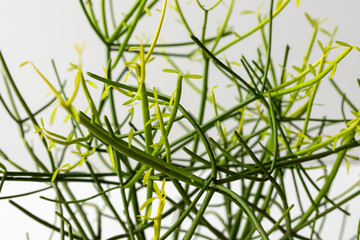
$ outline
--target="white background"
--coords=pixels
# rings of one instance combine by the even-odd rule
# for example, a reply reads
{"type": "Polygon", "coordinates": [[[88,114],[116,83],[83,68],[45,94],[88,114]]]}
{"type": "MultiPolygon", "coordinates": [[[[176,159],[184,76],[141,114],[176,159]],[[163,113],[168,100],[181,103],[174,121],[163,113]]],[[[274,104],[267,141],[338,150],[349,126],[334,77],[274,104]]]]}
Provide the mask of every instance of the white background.
{"type": "MultiPolygon", "coordinates": [[[[84,53],[84,69],[101,74],[101,69],[105,62],[104,47],[90,28],[80,8],[78,1],[70,0],[0,0],[0,49],[15,80],[29,105],[34,106],[34,110],[42,104],[49,89],[37,78],[35,72],[29,67],[18,69],[19,64],[29,60],[33,61],[44,74],[55,80],[50,60],[54,59],[63,78],[72,78],[71,74],[66,71],[70,62],[77,62],[77,56],[73,46],[77,43],[85,43],[86,47],[84,53]]],[[[291,46],[290,57],[291,64],[302,64],[301,56],[306,49],[312,30],[303,13],[307,12],[313,17],[321,19],[329,18],[322,26],[326,29],[331,31],[335,26],[340,26],[335,40],[340,40],[360,47],[359,15],[360,5],[360,0],[347,0],[343,1],[329,0],[303,0],[297,9],[293,0],[289,5],[274,21],[274,40],[273,55],[277,62],[281,64],[281,57],[287,43],[291,46]]],[[[47,239],[49,231],[24,215],[9,204],[4,200],[0,200],[0,239],[26,239],[25,233],[29,231],[30,239],[47,239]]],[[[17,127],[9,118],[1,105],[0,110],[0,146],[13,160],[30,169],[34,166],[29,161],[18,135],[17,127]]],[[[360,53],[353,51],[338,67],[336,78],[337,82],[358,107],[360,99],[360,93],[355,79],[360,77],[360,53]]],[[[334,108],[339,109],[339,99],[334,91],[326,83],[320,92],[319,103],[326,105],[315,109],[322,115],[326,112],[330,117],[335,115],[334,108]]],[[[15,200],[47,219],[52,219],[54,209],[35,196],[15,200]]],[[[359,179],[359,167],[354,162],[347,176],[345,164],[340,171],[338,180],[333,190],[338,193],[359,179]]],[[[239,1],[230,21],[233,25],[238,17],[239,25],[235,27],[241,32],[247,29],[247,22],[240,18],[240,12],[245,10],[254,9],[264,1],[239,1]]],[[[170,23],[164,26],[164,33],[161,37],[165,40],[176,41],[177,35],[186,40],[185,30],[178,27],[172,30],[172,18],[177,17],[176,13],[170,10],[166,16],[170,23]]],[[[353,215],[347,222],[346,235],[347,239],[355,234],[360,210],[356,198],[349,209],[353,215]]],[[[10,195],[38,188],[36,184],[14,183],[6,182],[1,195],[10,195]]],[[[340,219],[336,216],[328,221],[324,239],[337,239],[340,226],[340,219]]],[[[241,54],[254,55],[257,41],[248,40],[242,45],[239,53],[226,53],[237,62],[241,54]]],[[[196,33],[200,33],[195,26],[201,26],[202,19],[200,14],[193,14],[190,19],[196,33]]],[[[146,36],[151,36],[154,26],[148,22],[138,33],[144,32],[146,36]]],[[[319,58],[319,48],[315,46],[316,50],[311,60],[319,58]]],[[[3,83],[0,83],[0,93],[5,94],[3,83]]],[[[185,99],[183,104],[190,106],[192,102],[185,99]]],[[[319,37],[326,43],[326,37],[320,33],[319,37]]],[[[358,148],[353,154],[360,156],[358,148]]],[[[195,69],[193,73],[202,74],[195,69]]],[[[265,6],[261,12],[267,11],[265,6]]]]}

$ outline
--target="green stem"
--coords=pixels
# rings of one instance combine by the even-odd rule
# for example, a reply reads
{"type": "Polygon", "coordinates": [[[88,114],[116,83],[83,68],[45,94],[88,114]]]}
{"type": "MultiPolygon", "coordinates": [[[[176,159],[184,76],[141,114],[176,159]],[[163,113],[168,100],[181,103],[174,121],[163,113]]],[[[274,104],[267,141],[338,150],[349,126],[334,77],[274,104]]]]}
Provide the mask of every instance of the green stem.
{"type": "MultiPolygon", "coordinates": [[[[236,39],[226,45],[214,53],[214,55],[217,55],[222,52],[249,36],[251,35],[260,29],[270,21],[270,19],[268,18],[266,19],[265,19],[257,26],[248,32],[242,35],[236,39]]],[[[290,1],[291,0],[286,0],[279,6],[277,8],[274,13],[273,12],[272,18],[276,17],[285,7],[290,1]]]]}
{"type": "Polygon", "coordinates": [[[103,27],[104,33],[104,38],[107,39],[108,37],[108,32],[107,23],[105,9],[105,0],[101,0],[101,14],[103,27]]]}
{"type": "Polygon", "coordinates": [[[116,57],[111,67],[113,70],[118,63],[120,59],[123,55],[123,53],[126,48],[131,36],[134,31],[137,24],[143,13],[145,4],[146,4],[147,0],[141,0],[140,4],[137,6],[137,10],[138,10],[132,22],[128,28],[127,31],[126,35],[120,46],[116,57]]]}
{"type": "MultiPolygon", "coordinates": [[[[8,202],[17,208],[25,214],[30,217],[34,220],[43,225],[49,228],[58,232],[60,232],[60,229],[57,227],[40,218],[28,211],[24,208],[18,204],[11,200],[8,202]]],[[[73,238],[76,239],[83,239],[81,236],[73,234],[73,238]]],[[[64,231],[65,235],[69,236],[69,232],[64,231]]]]}
{"type": "Polygon", "coordinates": [[[97,24],[97,22],[93,15],[91,3],[91,1],[87,1],[89,5],[90,11],[90,15],[86,9],[85,4],[84,6],[83,0],[79,0],[79,2],[84,13],[90,25],[103,43],[106,43],[105,39],[102,34],[97,24]]]}
{"type": "Polygon", "coordinates": [[[182,22],[187,30],[189,35],[193,35],[193,33],[190,27],[185,19],[185,18],[181,10],[179,5],[178,0],[174,0],[176,7],[176,9],[179,14],[182,21],[182,22]]]}
{"type": "Polygon", "coordinates": [[[269,23],[269,32],[267,48],[267,59],[265,71],[262,78],[262,86],[261,91],[262,93],[265,89],[266,83],[268,81],[267,78],[267,77],[271,62],[271,56],[272,38],[272,29],[273,11],[273,6],[274,0],[271,0],[270,3],[269,23]]]}
{"type": "MultiPolygon", "coordinates": [[[[340,151],[336,159],[331,171],[327,177],[325,182],[324,184],[314,201],[316,205],[319,205],[322,199],[327,195],[334,180],[340,167],[341,163],[342,163],[347,151],[347,149],[340,151]]],[[[305,222],[310,216],[316,208],[315,206],[311,205],[308,209],[301,217],[295,228],[297,228],[305,222]]],[[[355,134],[356,133],[352,133],[352,137],[348,137],[345,141],[344,144],[346,144],[350,142],[355,134]]]]}
{"type": "MultiPolygon", "coordinates": [[[[321,72],[315,77],[312,79],[292,87],[287,88],[283,90],[278,91],[270,92],[271,96],[274,97],[281,96],[310,86],[321,80],[323,78],[334,68],[334,65],[337,65],[346,55],[350,53],[350,52],[353,48],[352,47],[348,47],[332,62],[321,72]]],[[[267,96],[269,93],[264,93],[264,96],[267,96]]]]}
{"type": "Polygon", "coordinates": [[[197,213],[195,218],[187,232],[183,239],[186,240],[190,240],[194,234],[197,227],[200,221],[200,220],[204,214],[207,207],[209,203],[213,196],[214,192],[215,191],[208,191],[204,199],[198,212],[197,213]]]}
{"type": "Polygon", "coordinates": [[[81,111],[79,114],[80,119],[80,123],[84,126],[97,138],[106,144],[112,146],[122,153],[134,159],[143,164],[144,164],[169,176],[180,180],[195,186],[203,186],[203,179],[185,171],[180,168],[173,165],[165,162],[151,155],[140,150],[133,146],[129,148],[127,143],[121,140],[112,138],[103,128],[95,124],[91,123],[90,119],[85,115],[81,111]]]}
{"type": "Polygon", "coordinates": [[[172,225],[165,234],[163,234],[161,238],[158,240],[165,240],[171,233],[175,231],[176,228],[180,226],[180,225],[186,217],[188,217],[190,212],[191,212],[197,203],[200,199],[203,194],[207,189],[208,186],[212,183],[213,179],[214,178],[211,178],[205,182],[204,186],[194,199],[192,200],[190,205],[187,208],[176,221],[176,222],[172,224],[172,225]]]}

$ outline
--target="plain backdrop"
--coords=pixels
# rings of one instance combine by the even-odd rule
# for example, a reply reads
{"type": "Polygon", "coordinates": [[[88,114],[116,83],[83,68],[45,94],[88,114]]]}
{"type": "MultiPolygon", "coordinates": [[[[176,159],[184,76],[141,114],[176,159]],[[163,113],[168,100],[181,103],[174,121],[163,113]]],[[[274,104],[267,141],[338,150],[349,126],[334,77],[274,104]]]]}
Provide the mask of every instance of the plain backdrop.
{"type": "MultiPolygon", "coordinates": [[[[34,71],[30,67],[22,68],[17,67],[23,62],[31,59],[46,76],[54,79],[54,75],[51,65],[51,59],[55,60],[60,74],[64,79],[73,77],[67,70],[69,63],[78,61],[74,48],[74,44],[85,43],[84,60],[84,69],[100,74],[105,63],[104,47],[98,38],[89,26],[78,2],[74,0],[0,0],[0,49],[15,80],[29,105],[36,107],[42,105],[46,94],[49,90],[37,77],[34,71]]],[[[360,15],[360,0],[355,0],[302,0],[299,8],[296,8],[295,0],[291,2],[285,11],[274,20],[274,34],[273,57],[279,64],[286,44],[290,44],[290,63],[299,65],[302,61],[301,56],[306,49],[312,30],[304,15],[305,11],[314,18],[327,19],[322,26],[331,31],[335,26],[339,27],[335,40],[343,41],[353,45],[360,46],[360,33],[359,29],[360,15]]],[[[0,200],[0,239],[26,239],[26,231],[32,239],[47,239],[50,231],[32,220],[16,209],[5,200],[0,200]]],[[[28,163],[27,155],[18,136],[17,126],[9,119],[1,104],[0,109],[0,148],[6,152],[13,160],[29,168],[33,167],[32,163],[28,163]]],[[[339,64],[335,79],[350,98],[359,106],[360,100],[360,93],[356,80],[360,75],[360,52],[353,51],[343,62],[339,64]]],[[[320,116],[325,113],[330,117],[335,114],[334,109],[338,109],[339,98],[335,98],[336,92],[325,83],[320,92],[319,103],[324,105],[315,109],[320,116]]],[[[162,41],[190,40],[187,36],[185,30],[178,27],[174,28],[172,24],[177,24],[171,20],[178,17],[174,11],[169,10],[166,16],[168,20],[164,26],[164,32],[161,36],[162,41]]],[[[253,0],[251,1],[237,1],[236,9],[231,17],[231,25],[235,24],[237,17],[240,23],[233,27],[240,33],[245,31],[249,26],[242,19],[240,13],[246,10],[255,10],[263,1],[253,0]]],[[[52,219],[54,208],[41,200],[36,195],[15,200],[40,215],[52,219]]],[[[359,179],[359,167],[354,162],[348,175],[344,163],[332,193],[339,193],[359,179]]],[[[352,216],[348,221],[344,240],[348,239],[355,234],[358,220],[360,216],[359,199],[355,199],[349,207],[352,216]]],[[[39,185],[27,183],[6,182],[0,196],[4,196],[37,189],[39,185]]],[[[335,213],[333,218],[329,218],[323,239],[338,239],[337,234],[340,228],[340,219],[335,213]]],[[[238,53],[226,53],[229,58],[238,61],[241,54],[254,55],[257,40],[250,40],[241,45],[238,53]]],[[[150,19],[137,31],[137,35],[151,36],[154,26],[150,19]]],[[[198,32],[197,28],[201,27],[202,14],[189,14],[193,28],[198,32]]],[[[320,53],[319,49],[316,45],[312,60],[318,59],[320,53]]],[[[191,99],[185,97],[183,105],[191,106],[191,99]]],[[[125,5],[133,1],[116,0],[125,5]]],[[[4,94],[4,84],[0,83],[0,92],[4,94]]],[[[159,80],[159,84],[166,90],[165,83],[159,80]]],[[[195,68],[193,73],[201,74],[201,70],[195,68]]],[[[320,33],[319,37],[325,41],[326,37],[320,33]]],[[[266,3],[261,12],[267,12],[266,3]]],[[[359,149],[352,154],[360,156],[359,149]]],[[[157,85],[156,81],[150,84],[157,85]]],[[[165,66],[159,66],[159,70],[165,66]]],[[[133,38],[131,42],[136,42],[133,38]]]]}

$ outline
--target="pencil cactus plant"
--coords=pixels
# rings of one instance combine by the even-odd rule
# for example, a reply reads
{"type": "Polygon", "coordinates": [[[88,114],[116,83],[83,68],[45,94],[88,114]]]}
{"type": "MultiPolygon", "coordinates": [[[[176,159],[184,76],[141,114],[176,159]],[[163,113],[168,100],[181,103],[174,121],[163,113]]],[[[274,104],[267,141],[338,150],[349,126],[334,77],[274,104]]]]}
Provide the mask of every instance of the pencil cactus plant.
{"type": "MultiPolygon", "coordinates": [[[[349,166],[351,159],[358,159],[360,108],[349,99],[333,79],[342,60],[352,51],[360,51],[359,47],[340,41],[335,41],[335,33],[321,28],[321,21],[305,15],[314,30],[307,49],[299,66],[290,67],[288,62],[289,46],[285,46],[282,59],[274,59],[272,55],[273,28],[276,18],[293,1],[287,0],[269,1],[265,15],[261,10],[242,12],[255,14],[257,22],[250,30],[239,34],[230,28],[238,23],[230,18],[230,14],[237,14],[234,7],[235,0],[204,3],[198,0],[187,3],[167,0],[136,0],[124,15],[118,16],[112,1],[101,1],[99,10],[96,1],[78,1],[90,26],[105,46],[106,59],[102,75],[83,68],[83,45],[76,45],[79,63],[70,65],[76,72],[74,80],[69,83],[71,90],[59,76],[56,65],[52,62],[56,78],[45,76],[35,63],[27,61],[19,66],[35,69],[31,81],[48,86],[54,98],[35,112],[19,90],[11,72],[19,69],[9,69],[3,56],[0,52],[3,80],[1,98],[2,106],[18,127],[25,149],[36,166],[32,169],[26,169],[4,149],[0,150],[1,190],[11,181],[41,182],[45,186],[38,190],[11,196],[0,196],[1,200],[8,199],[13,206],[35,220],[41,225],[58,233],[52,237],[58,239],[252,239],[320,239],[324,217],[336,210],[348,215],[345,204],[359,195],[359,191],[350,194],[348,190],[337,197],[330,197],[329,192],[341,166],[349,166]],[[329,80],[343,102],[337,119],[314,117],[314,107],[320,83],[329,80]],[[27,209],[17,202],[17,198],[33,195],[40,194],[39,201],[53,202],[55,211],[49,210],[47,214],[56,217],[53,222],[36,215],[37,209],[27,209]],[[161,31],[167,20],[176,16],[180,21],[179,26],[189,34],[188,41],[167,42],[161,31]],[[238,56],[233,59],[226,58],[222,53],[237,52],[238,43],[245,41],[251,36],[260,38],[256,57],[238,56]],[[135,32],[149,17],[158,19],[151,38],[138,37],[135,32]],[[151,80],[160,76],[172,84],[173,90],[168,92],[151,80]],[[182,9],[189,6],[203,15],[203,20],[196,22],[182,9]],[[77,197],[75,183],[81,183],[89,192],[87,197],[77,197]],[[221,7],[221,23],[217,30],[209,23],[221,7]],[[36,138],[36,142],[46,154],[40,156],[29,141],[28,136],[36,138]],[[311,61],[310,54],[316,46],[322,51],[315,61],[311,61]],[[58,131],[56,119],[64,119],[66,130],[58,131]],[[327,36],[328,42],[317,41],[317,34],[321,31],[327,36]],[[189,71],[189,61],[200,69],[200,73],[189,71]],[[183,103],[185,98],[191,98],[191,107],[183,103]],[[335,163],[329,166],[327,159],[335,159],[335,163]],[[148,74],[150,69],[157,72],[158,76],[148,74]],[[313,170],[321,173],[320,177],[312,174],[313,170]],[[224,104],[224,91],[229,100],[224,104]],[[82,99],[86,104],[78,104],[77,99],[82,99]],[[349,108],[352,114],[351,119],[346,112],[349,108]],[[25,127],[29,125],[33,127],[29,132],[25,127]],[[95,209],[95,216],[87,214],[95,209]],[[166,41],[160,43],[160,35],[166,41]],[[104,231],[110,227],[112,233],[104,231]],[[200,29],[195,25],[202,24],[200,29]]],[[[359,239],[359,229],[353,229],[354,238],[359,239]]]]}

